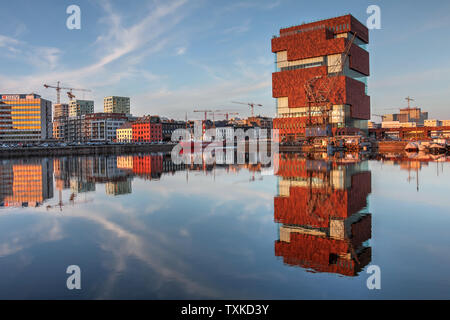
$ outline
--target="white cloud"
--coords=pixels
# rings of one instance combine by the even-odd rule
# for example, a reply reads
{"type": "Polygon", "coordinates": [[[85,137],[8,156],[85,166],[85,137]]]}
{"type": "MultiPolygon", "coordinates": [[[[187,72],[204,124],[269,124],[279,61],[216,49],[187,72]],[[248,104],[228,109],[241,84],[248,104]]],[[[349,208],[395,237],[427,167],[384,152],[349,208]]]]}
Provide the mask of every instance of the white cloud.
{"type": "MultiPolygon", "coordinates": [[[[169,43],[170,38],[166,34],[184,18],[186,11],[180,11],[186,0],[180,0],[167,3],[158,3],[148,8],[148,14],[141,20],[128,26],[124,26],[124,20],[119,13],[115,12],[110,1],[105,0],[100,3],[106,14],[99,22],[106,25],[108,31],[104,34],[98,36],[94,44],[97,54],[95,62],[76,69],[70,66],[59,65],[60,57],[62,53],[60,49],[43,47],[33,48],[30,54],[13,58],[21,59],[26,63],[40,68],[39,72],[24,76],[0,75],[0,87],[12,92],[42,92],[42,83],[61,81],[71,85],[92,89],[103,88],[107,85],[113,85],[131,77],[141,77],[146,80],[158,79],[160,78],[150,72],[137,67],[141,61],[149,55],[165,48],[169,43]],[[112,66],[112,64],[121,62],[119,66],[112,66]]],[[[7,46],[10,51],[20,50],[21,46],[32,47],[17,40],[0,35],[0,47],[7,46]]],[[[96,100],[102,100],[102,96],[109,94],[103,90],[97,93],[96,100]]],[[[43,96],[54,100],[54,92],[44,92],[43,96]]]]}
{"type": "Polygon", "coordinates": [[[243,23],[243,24],[235,26],[228,28],[223,31],[224,34],[232,34],[230,33],[238,34],[247,32],[250,28],[250,18],[243,23]]]}
{"type": "Polygon", "coordinates": [[[176,54],[176,55],[181,56],[179,55],[184,55],[186,53],[187,49],[186,47],[179,47],[178,49],[177,47],[176,54]]]}
{"type": "MultiPolygon", "coordinates": [[[[36,92],[48,99],[55,101],[55,91],[43,90],[42,85],[46,83],[55,83],[61,81],[68,86],[91,89],[94,93],[88,94],[83,98],[95,100],[97,111],[101,108],[103,97],[112,94],[114,90],[120,89],[123,93],[132,97],[134,114],[139,115],[155,113],[176,118],[197,106],[223,105],[234,99],[253,99],[254,95],[268,97],[263,101],[257,101],[265,105],[269,114],[273,109],[273,101],[270,96],[271,79],[270,70],[260,62],[265,58],[253,57],[230,66],[202,61],[188,63],[196,65],[198,69],[206,72],[206,79],[196,78],[207,84],[191,84],[187,81],[185,86],[174,88],[170,87],[171,74],[157,74],[147,67],[141,67],[153,55],[171,47],[175,55],[185,55],[188,47],[186,41],[189,36],[183,28],[175,29],[188,14],[192,8],[187,6],[187,0],[181,0],[170,2],[156,2],[144,7],[143,12],[148,12],[142,18],[132,20],[114,8],[111,1],[104,0],[100,2],[105,15],[99,21],[100,27],[106,31],[99,35],[91,45],[93,54],[91,62],[76,68],[64,63],[63,57],[64,53],[61,49],[47,47],[33,48],[31,56],[21,56],[22,61],[38,68],[39,72],[23,75],[0,75],[0,87],[9,92],[36,92]]],[[[22,50],[22,46],[28,46],[17,40],[2,36],[0,40],[0,47],[6,45],[15,50],[22,50]]],[[[244,32],[250,24],[250,19],[242,25],[224,32],[244,32]]],[[[242,109],[242,116],[249,113],[247,109],[242,109]]]]}

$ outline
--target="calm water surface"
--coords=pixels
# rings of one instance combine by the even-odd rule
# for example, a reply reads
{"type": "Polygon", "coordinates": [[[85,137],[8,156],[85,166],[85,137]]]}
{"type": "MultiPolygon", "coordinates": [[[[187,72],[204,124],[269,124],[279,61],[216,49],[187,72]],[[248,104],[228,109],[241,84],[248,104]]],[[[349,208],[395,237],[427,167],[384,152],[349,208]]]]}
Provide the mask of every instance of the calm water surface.
{"type": "Polygon", "coordinates": [[[331,299],[450,298],[450,167],[448,162],[389,160],[360,160],[350,157],[338,160],[308,159],[300,155],[281,155],[278,175],[270,175],[260,165],[183,167],[174,165],[168,156],[157,154],[144,155],[0,160],[0,299],[300,299],[331,299]],[[70,265],[79,265],[82,273],[81,290],[68,291],[66,268],[70,265]],[[369,276],[366,268],[375,264],[381,268],[381,290],[368,290],[366,283],[369,276]]]}

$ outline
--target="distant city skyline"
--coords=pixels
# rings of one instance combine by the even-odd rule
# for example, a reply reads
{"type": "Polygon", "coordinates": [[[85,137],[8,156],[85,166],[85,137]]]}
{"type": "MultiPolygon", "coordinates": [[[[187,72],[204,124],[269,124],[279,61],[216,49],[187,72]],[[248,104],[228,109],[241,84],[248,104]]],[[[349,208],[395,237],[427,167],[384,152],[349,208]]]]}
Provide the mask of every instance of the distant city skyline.
{"type": "MultiPolygon", "coordinates": [[[[131,97],[131,112],[136,115],[155,114],[183,120],[187,111],[191,119],[200,119],[202,115],[192,113],[194,109],[226,109],[240,112],[242,117],[250,116],[250,109],[230,101],[249,101],[263,104],[262,108],[255,110],[256,114],[275,116],[276,108],[272,93],[272,73],[274,69],[274,57],[270,49],[272,37],[280,28],[350,13],[363,23],[367,20],[366,8],[374,3],[381,7],[381,30],[370,30],[370,44],[371,74],[368,85],[373,115],[396,112],[393,108],[407,108],[406,96],[414,97],[411,107],[418,106],[429,113],[429,119],[450,119],[449,103],[450,63],[447,52],[450,48],[446,35],[450,22],[450,3],[442,1],[396,3],[385,1],[322,1],[309,3],[291,0],[265,1],[230,1],[224,2],[200,0],[152,1],[116,1],[108,0],[86,1],[18,1],[0,4],[0,17],[2,24],[0,35],[0,91],[7,93],[36,93],[56,103],[56,91],[42,87],[44,83],[55,85],[58,80],[65,86],[90,89],[93,93],[75,93],[79,99],[94,99],[96,112],[103,112],[103,98],[110,96],[131,97]],[[82,16],[81,30],[68,30],[66,8],[72,4],[80,5],[82,16]]],[[[66,94],[62,92],[62,102],[68,102],[66,94]]]]}

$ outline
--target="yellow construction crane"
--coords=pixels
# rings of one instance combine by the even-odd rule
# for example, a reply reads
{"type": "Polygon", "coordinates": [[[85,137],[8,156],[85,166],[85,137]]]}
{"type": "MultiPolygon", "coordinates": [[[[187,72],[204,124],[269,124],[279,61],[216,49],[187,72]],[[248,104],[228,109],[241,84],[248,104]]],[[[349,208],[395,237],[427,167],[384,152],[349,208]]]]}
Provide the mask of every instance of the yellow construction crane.
{"type": "Polygon", "coordinates": [[[260,107],[264,106],[262,104],[250,103],[236,102],[232,101],[231,103],[240,104],[250,106],[251,110],[251,114],[253,118],[254,116],[254,108],[256,107],[260,107]]]}
{"type": "Polygon", "coordinates": [[[56,89],[57,95],[57,104],[60,104],[61,102],[61,90],[70,90],[68,93],[70,98],[72,99],[71,96],[76,97],[72,95],[72,91],[93,92],[91,90],[85,89],[80,89],[65,87],[61,87],[60,82],[61,81],[58,81],[56,86],[45,84],[44,83],[44,87],[48,89],[49,88],[56,89]],[[69,93],[70,91],[70,95],[69,93]]]}

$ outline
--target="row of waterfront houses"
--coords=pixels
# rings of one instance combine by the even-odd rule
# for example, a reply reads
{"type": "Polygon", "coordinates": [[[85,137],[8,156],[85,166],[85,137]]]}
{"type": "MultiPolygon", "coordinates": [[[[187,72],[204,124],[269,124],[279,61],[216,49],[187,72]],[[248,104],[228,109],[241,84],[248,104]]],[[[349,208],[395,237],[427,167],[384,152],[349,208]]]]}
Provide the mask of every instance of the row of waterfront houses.
{"type": "MultiPolygon", "coordinates": [[[[175,130],[188,128],[193,131],[195,121],[179,121],[157,116],[150,116],[136,117],[131,114],[130,98],[114,96],[104,98],[104,112],[94,112],[94,100],[72,100],[67,104],[54,104],[52,118],[52,102],[34,94],[0,94],[0,144],[11,143],[37,143],[45,141],[82,142],[153,142],[170,141],[175,130]]],[[[231,129],[241,128],[245,130],[252,128],[272,129],[272,119],[258,116],[243,120],[235,119],[212,122],[208,120],[204,122],[200,121],[202,125],[203,130],[215,128],[219,136],[226,136],[231,129]]]]}

